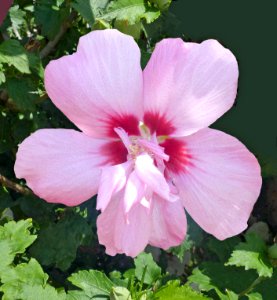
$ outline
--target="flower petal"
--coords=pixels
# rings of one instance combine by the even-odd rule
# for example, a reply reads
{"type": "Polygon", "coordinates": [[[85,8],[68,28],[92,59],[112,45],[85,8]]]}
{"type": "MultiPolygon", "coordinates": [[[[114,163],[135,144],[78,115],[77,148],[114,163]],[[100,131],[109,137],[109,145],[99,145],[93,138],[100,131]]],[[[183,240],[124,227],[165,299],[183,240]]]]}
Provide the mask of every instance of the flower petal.
{"type": "Polygon", "coordinates": [[[166,181],[164,177],[164,176],[154,164],[153,159],[147,154],[141,154],[136,158],[135,165],[135,171],[140,180],[146,184],[152,191],[156,193],[161,197],[169,201],[171,201],[172,197],[170,197],[170,191],[169,186],[166,181]]]}
{"type": "Polygon", "coordinates": [[[155,195],[151,202],[152,206],[151,219],[152,223],[150,240],[149,243],[154,246],[159,247],[166,250],[171,247],[180,245],[184,239],[186,234],[187,228],[186,216],[182,205],[180,201],[169,202],[155,195]]]}
{"type": "Polygon", "coordinates": [[[1,1],[0,19],[0,25],[1,27],[2,23],[4,20],[13,2],[13,0],[4,0],[6,1],[1,1]]]}
{"type": "Polygon", "coordinates": [[[125,163],[113,166],[110,166],[102,168],[101,176],[100,180],[98,193],[97,198],[97,209],[103,211],[107,206],[113,194],[119,192],[125,185],[132,166],[132,162],[128,161],[125,163]]]}
{"type": "Polygon", "coordinates": [[[192,43],[186,43],[179,39],[166,39],[157,44],[149,62],[143,72],[144,80],[144,123],[150,128],[151,132],[157,132],[157,135],[163,135],[186,136],[208,126],[228,110],[233,104],[237,91],[238,69],[236,60],[232,53],[214,40],[208,40],[200,44],[192,43]]]}
{"type": "MultiPolygon", "coordinates": [[[[170,159],[167,166],[167,170],[179,190],[179,194],[185,208],[195,221],[206,231],[221,240],[238,234],[247,228],[247,221],[260,192],[262,180],[260,173],[260,167],[256,159],[253,154],[249,152],[245,146],[235,138],[222,132],[211,129],[204,129],[188,137],[178,139],[177,141],[184,144],[182,150],[176,148],[175,157],[172,152],[172,159],[174,166],[170,166],[170,159]],[[180,164],[177,168],[177,163],[178,157],[180,164]],[[184,159],[181,158],[183,153],[184,159]]],[[[167,150],[168,145],[163,145],[166,153],[170,155],[167,150]]]]}
{"type": "Polygon", "coordinates": [[[145,191],[145,185],[140,179],[137,175],[135,171],[133,171],[130,175],[127,182],[124,195],[124,213],[128,213],[133,206],[138,202],[141,200],[144,195],[145,191]]]}
{"type": "Polygon", "coordinates": [[[48,95],[59,109],[74,123],[84,132],[88,135],[101,138],[108,137],[118,137],[114,130],[115,127],[121,127],[129,134],[139,134],[138,125],[139,120],[142,114],[142,71],[140,65],[140,52],[138,47],[132,37],[123,34],[116,30],[103,30],[99,31],[94,31],[80,38],[78,48],[75,54],[66,56],[50,62],[45,71],[45,84],[48,95]]]}
{"type": "Polygon", "coordinates": [[[37,131],[22,142],[19,146],[15,166],[15,173],[18,178],[25,178],[28,186],[32,189],[35,194],[49,202],[58,203],[62,203],[69,206],[77,205],[87,200],[97,193],[100,174],[100,166],[105,157],[100,156],[100,150],[104,142],[99,140],[96,140],[74,130],[64,129],[43,129],[37,131]]]}
{"type": "Polygon", "coordinates": [[[120,193],[114,197],[113,197],[105,211],[100,214],[97,220],[97,232],[100,244],[104,245],[106,248],[106,253],[113,256],[119,253],[125,253],[126,255],[134,257],[144,250],[148,242],[150,233],[150,221],[148,211],[147,209],[139,203],[133,206],[129,213],[129,222],[126,222],[126,219],[124,215],[123,202],[123,193],[120,193]]]}

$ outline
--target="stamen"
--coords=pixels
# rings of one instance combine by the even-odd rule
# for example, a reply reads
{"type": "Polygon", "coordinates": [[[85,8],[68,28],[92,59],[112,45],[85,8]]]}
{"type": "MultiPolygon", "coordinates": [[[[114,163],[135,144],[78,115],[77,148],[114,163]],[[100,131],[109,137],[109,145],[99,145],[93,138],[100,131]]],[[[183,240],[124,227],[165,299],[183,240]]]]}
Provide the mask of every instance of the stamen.
{"type": "Polygon", "coordinates": [[[118,127],[119,128],[114,128],[114,130],[118,135],[127,149],[129,149],[129,147],[130,147],[132,143],[126,131],[122,128],[118,127]]]}
{"type": "Polygon", "coordinates": [[[142,139],[141,138],[138,142],[141,146],[148,150],[156,156],[166,161],[169,161],[169,157],[168,155],[164,153],[164,148],[160,147],[159,145],[149,141],[142,139]]]}
{"type": "MultiPolygon", "coordinates": [[[[128,159],[136,159],[137,156],[143,153],[146,153],[156,160],[156,161],[162,169],[164,169],[164,165],[163,161],[169,161],[169,156],[164,153],[164,147],[159,146],[156,135],[154,133],[152,136],[148,135],[147,139],[138,137],[129,137],[126,131],[122,128],[118,127],[113,129],[118,135],[127,149],[128,151],[128,159]]],[[[139,127],[144,129],[144,135],[149,131],[147,127],[142,123],[139,127]]]]}
{"type": "Polygon", "coordinates": [[[150,136],[150,131],[148,127],[142,122],[140,120],[139,125],[139,129],[142,137],[147,138],[151,137],[150,136]]]}

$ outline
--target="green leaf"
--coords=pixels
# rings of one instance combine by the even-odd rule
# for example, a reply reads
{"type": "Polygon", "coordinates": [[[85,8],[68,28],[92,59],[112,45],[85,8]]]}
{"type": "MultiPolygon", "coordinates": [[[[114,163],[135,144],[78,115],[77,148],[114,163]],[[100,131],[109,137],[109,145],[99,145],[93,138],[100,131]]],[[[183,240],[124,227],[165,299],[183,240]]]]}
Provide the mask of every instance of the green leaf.
{"type": "Polygon", "coordinates": [[[30,110],[30,111],[34,110],[35,104],[35,102],[38,97],[36,93],[36,86],[34,82],[29,78],[22,78],[20,79],[16,78],[12,78],[7,81],[7,88],[9,96],[20,110],[24,111],[25,110],[30,110]]]}
{"type": "Polygon", "coordinates": [[[38,0],[37,2],[36,0],[35,10],[34,12],[36,23],[41,26],[41,31],[42,35],[47,36],[51,41],[56,36],[60,29],[65,16],[63,9],[59,9],[61,8],[51,0],[38,0]]]}
{"type": "Polygon", "coordinates": [[[277,268],[275,268],[273,274],[271,278],[263,278],[264,280],[256,286],[254,287],[253,292],[258,293],[262,295],[263,300],[270,300],[277,299],[277,268]]]}
{"type": "Polygon", "coordinates": [[[26,219],[28,220],[20,220],[19,222],[11,221],[5,224],[4,226],[0,226],[0,242],[7,241],[9,245],[12,254],[14,255],[16,254],[25,252],[26,248],[30,246],[34,241],[36,239],[36,235],[31,235],[29,231],[32,225],[32,223],[31,219],[26,219]]]}
{"type": "Polygon", "coordinates": [[[97,18],[107,5],[109,1],[110,0],[77,0],[71,4],[72,7],[78,12],[79,12],[82,17],[92,26],[95,22],[95,18],[97,18]]]}
{"type": "Polygon", "coordinates": [[[222,298],[226,297],[226,291],[232,291],[238,294],[243,291],[247,289],[257,278],[257,274],[254,270],[246,271],[242,268],[233,267],[229,266],[225,266],[221,263],[207,262],[203,263],[193,270],[192,275],[188,277],[188,282],[192,284],[197,284],[198,288],[202,291],[207,291],[215,290],[218,295],[222,298]]]}
{"type": "Polygon", "coordinates": [[[0,277],[1,279],[1,274],[5,272],[8,266],[13,262],[14,258],[14,254],[12,254],[12,251],[8,241],[6,240],[1,240],[0,243],[0,258],[1,256],[0,263],[0,277]]]}
{"type": "Polygon", "coordinates": [[[160,10],[164,10],[168,9],[172,1],[173,0],[149,0],[152,2],[157,5],[157,6],[160,10]]]}
{"type": "Polygon", "coordinates": [[[119,20],[116,20],[114,24],[114,27],[123,33],[126,34],[133,36],[135,39],[139,39],[141,34],[142,26],[141,22],[132,25],[128,25],[128,22],[119,20]]]}
{"type": "Polygon", "coordinates": [[[63,290],[59,291],[57,290],[53,287],[49,285],[48,284],[44,286],[38,285],[32,285],[26,284],[22,286],[22,288],[21,299],[26,300],[64,300],[66,299],[66,295],[64,291],[63,290]]]}
{"type": "Polygon", "coordinates": [[[0,289],[5,295],[5,299],[21,299],[22,292],[23,286],[27,284],[32,286],[33,285],[45,285],[48,278],[48,275],[44,273],[42,269],[38,263],[35,259],[31,259],[28,263],[25,263],[18,265],[14,268],[10,268],[1,274],[1,279],[2,285],[0,289]]]}
{"type": "Polygon", "coordinates": [[[25,12],[19,8],[19,5],[15,5],[9,9],[9,14],[11,21],[12,25],[12,29],[18,31],[20,30],[21,26],[25,23],[25,19],[24,19],[26,15],[26,12],[25,12]]]}
{"type": "Polygon", "coordinates": [[[122,278],[122,274],[118,271],[113,271],[109,273],[109,277],[113,283],[117,286],[126,287],[127,289],[128,283],[129,280],[126,278],[122,278]]]}
{"type": "Polygon", "coordinates": [[[225,263],[231,255],[232,252],[234,248],[241,240],[239,237],[234,237],[227,239],[223,241],[220,241],[215,238],[211,237],[208,242],[208,249],[214,253],[216,254],[220,261],[225,263]]]}
{"type": "Polygon", "coordinates": [[[232,291],[226,290],[226,295],[227,296],[223,295],[220,296],[221,300],[238,300],[239,298],[239,296],[235,293],[232,291]]]}
{"type": "Polygon", "coordinates": [[[181,263],[184,259],[184,254],[192,247],[193,243],[190,239],[189,235],[187,235],[186,238],[181,245],[174,247],[170,248],[168,251],[169,252],[176,256],[177,256],[181,263]]]}
{"type": "Polygon", "coordinates": [[[157,280],[161,275],[161,268],[155,263],[151,254],[142,253],[134,259],[135,269],[135,276],[136,276],[138,280],[142,281],[143,283],[150,284],[157,280]]]}
{"type": "Polygon", "coordinates": [[[78,295],[78,299],[91,299],[91,298],[100,300],[109,298],[110,293],[114,285],[112,281],[103,273],[99,271],[92,270],[86,271],[80,271],[70,276],[68,279],[72,284],[80,288],[82,292],[75,293],[75,291],[69,291],[68,294],[71,295],[71,299],[74,299],[74,295],[78,295]],[[80,295],[84,298],[79,298],[80,295]]]}
{"type": "Polygon", "coordinates": [[[69,213],[57,223],[49,223],[47,227],[41,229],[37,241],[31,246],[30,252],[41,264],[46,266],[53,265],[65,271],[69,268],[76,255],[77,248],[89,240],[92,234],[91,227],[84,218],[79,215],[69,213]]]}
{"type": "Polygon", "coordinates": [[[185,285],[183,286],[179,286],[179,285],[176,281],[172,281],[167,284],[167,286],[161,288],[160,291],[156,292],[154,295],[156,300],[199,300],[210,299],[205,296],[195,291],[189,286],[185,285]]]}
{"type": "Polygon", "coordinates": [[[266,254],[267,248],[264,241],[259,237],[252,233],[246,234],[246,242],[241,243],[236,247],[231,256],[231,257],[226,265],[242,266],[247,270],[252,269],[256,270],[259,276],[270,277],[272,276],[273,270],[271,265],[268,259],[266,254]]]}
{"type": "Polygon", "coordinates": [[[248,299],[251,300],[263,300],[263,298],[261,294],[257,293],[250,293],[252,294],[247,294],[248,299]]]}
{"type": "Polygon", "coordinates": [[[33,195],[29,195],[22,197],[18,198],[19,203],[21,209],[25,215],[30,217],[41,224],[44,223],[54,222],[56,217],[54,211],[54,210],[57,205],[52,203],[48,203],[45,201],[33,195]]]}
{"type": "Polygon", "coordinates": [[[27,53],[25,49],[20,43],[20,42],[16,40],[10,39],[11,40],[4,41],[0,46],[0,63],[6,63],[11,66],[13,66],[19,71],[22,73],[30,74],[31,73],[29,65],[29,58],[27,53]]]}
{"type": "Polygon", "coordinates": [[[35,259],[31,258],[29,262],[20,264],[13,268],[11,268],[6,272],[1,274],[1,282],[5,285],[6,283],[6,285],[14,283],[18,284],[18,282],[27,283],[31,284],[32,285],[45,285],[48,279],[48,275],[44,273],[41,267],[37,261],[35,259]]]}
{"type": "Polygon", "coordinates": [[[127,288],[123,287],[113,287],[110,296],[110,300],[132,300],[131,294],[129,290],[127,288]]]}
{"type": "Polygon", "coordinates": [[[5,83],[6,79],[4,72],[1,70],[0,71],[0,85],[3,83],[5,83]]]}
{"type": "Polygon", "coordinates": [[[151,23],[160,16],[160,10],[150,7],[147,3],[147,1],[141,0],[117,0],[119,1],[114,1],[109,4],[106,11],[100,18],[110,22],[114,19],[124,21],[128,21],[129,26],[137,23],[143,19],[145,19],[147,23],[151,23]]]}
{"type": "Polygon", "coordinates": [[[276,261],[277,257],[277,243],[275,243],[275,244],[269,247],[268,250],[268,255],[271,259],[275,259],[276,261]]]}

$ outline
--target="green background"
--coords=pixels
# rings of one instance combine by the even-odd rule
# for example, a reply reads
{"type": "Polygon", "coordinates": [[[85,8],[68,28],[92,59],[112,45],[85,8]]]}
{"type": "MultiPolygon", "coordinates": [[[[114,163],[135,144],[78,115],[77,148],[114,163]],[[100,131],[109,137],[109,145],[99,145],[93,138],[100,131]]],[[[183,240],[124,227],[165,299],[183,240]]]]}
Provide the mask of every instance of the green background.
{"type": "Polygon", "coordinates": [[[262,163],[269,163],[273,166],[277,165],[277,58],[277,26],[276,19],[277,5],[272,1],[258,1],[240,0],[234,1],[212,0],[195,0],[191,1],[179,0],[172,3],[171,11],[180,19],[179,29],[184,35],[185,39],[199,42],[211,38],[217,39],[234,53],[239,63],[240,76],[237,104],[213,126],[235,136],[241,140],[248,148],[256,154],[262,163]]]}

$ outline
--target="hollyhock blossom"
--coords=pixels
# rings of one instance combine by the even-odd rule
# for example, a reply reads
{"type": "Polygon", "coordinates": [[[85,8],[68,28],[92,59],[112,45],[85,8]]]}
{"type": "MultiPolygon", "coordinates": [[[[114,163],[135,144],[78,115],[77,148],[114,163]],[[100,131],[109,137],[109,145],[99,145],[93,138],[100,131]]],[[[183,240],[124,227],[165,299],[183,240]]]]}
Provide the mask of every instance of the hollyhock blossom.
{"type": "Polygon", "coordinates": [[[97,207],[101,212],[97,220],[99,242],[104,245],[108,254],[124,253],[135,257],[149,244],[166,249],[180,244],[186,235],[186,217],[184,208],[203,229],[221,240],[242,232],[247,226],[247,221],[260,191],[261,184],[260,167],[255,157],[235,137],[207,127],[233,106],[237,91],[238,69],[236,60],[232,53],[214,40],[208,40],[200,44],[184,42],[180,39],[165,39],[158,43],[145,69],[141,70],[139,49],[133,38],[115,30],[93,31],[81,38],[76,53],[50,62],[45,71],[45,84],[47,92],[52,101],[81,131],[65,129],[45,129],[39,130],[26,139],[19,147],[15,167],[17,178],[25,178],[29,187],[39,196],[49,202],[62,203],[69,206],[78,205],[98,193],[97,207]]]}

